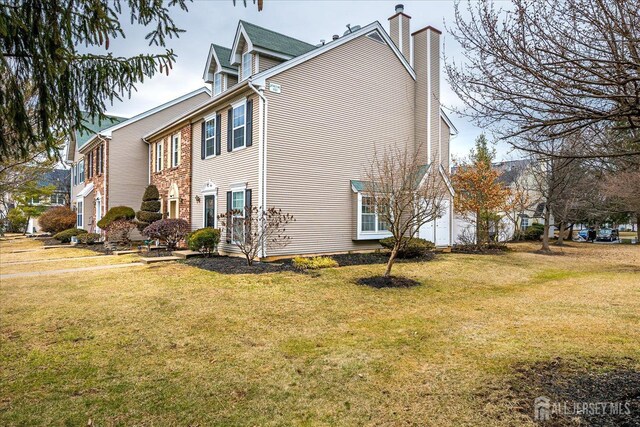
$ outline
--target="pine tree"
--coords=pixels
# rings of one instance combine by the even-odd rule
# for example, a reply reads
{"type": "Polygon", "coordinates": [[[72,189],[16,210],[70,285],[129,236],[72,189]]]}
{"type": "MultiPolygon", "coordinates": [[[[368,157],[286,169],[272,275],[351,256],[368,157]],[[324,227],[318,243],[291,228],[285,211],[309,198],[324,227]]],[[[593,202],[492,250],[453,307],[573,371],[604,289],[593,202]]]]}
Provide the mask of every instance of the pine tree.
{"type": "Polygon", "coordinates": [[[141,233],[147,226],[156,221],[162,219],[162,213],[160,213],[160,209],[161,205],[159,199],[159,193],[157,187],[153,185],[149,185],[146,189],[144,193],[140,211],[136,212],[137,224],[137,228],[141,233]]]}
{"type": "Polygon", "coordinates": [[[85,129],[83,122],[83,111],[104,121],[107,101],[111,102],[131,93],[137,84],[159,72],[169,72],[176,57],[172,50],[157,54],[142,53],[131,57],[117,57],[108,51],[111,39],[126,36],[121,24],[123,9],[129,11],[128,21],[134,25],[150,26],[152,30],[147,36],[150,45],[164,47],[166,38],[177,37],[182,30],[176,27],[171,16],[171,8],[177,6],[186,11],[185,0],[170,0],[167,7],[155,0],[116,0],[87,2],[82,0],[5,0],[0,3],[0,120],[0,160],[10,157],[25,158],[42,142],[50,156],[56,155],[61,137],[70,136],[72,131],[85,129]]]}

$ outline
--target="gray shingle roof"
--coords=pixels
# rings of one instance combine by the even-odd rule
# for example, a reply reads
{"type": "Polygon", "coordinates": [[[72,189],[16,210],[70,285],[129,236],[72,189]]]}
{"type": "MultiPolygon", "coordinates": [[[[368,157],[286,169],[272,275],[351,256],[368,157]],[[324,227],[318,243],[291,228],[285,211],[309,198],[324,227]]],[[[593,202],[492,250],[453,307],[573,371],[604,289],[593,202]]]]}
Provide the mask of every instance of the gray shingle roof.
{"type": "Polygon", "coordinates": [[[290,56],[296,57],[315,49],[317,47],[302,41],[250,23],[241,20],[243,27],[254,46],[290,56]]]}
{"type": "Polygon", "coordinates": [[[97,133],[101,131],[124,121],[128,119],[127,118],[108,115],[106,119],[99,121],[97,117],[90,117],[87,113],[83,113],[84,117],[83,122],[86,127],[89,128],[90,132],[83,130],[77,130],[75,133],[77,148],[79,149],[85,144],[97,133]]]}
{"type": "Polygon", "coordinates": [[[212,43],[212,45],[215,51],[217,57],[220,62],[221,67],[225,68],[234,69],[234,68],[230,63],[231,49],[226,48],[212,43]]]}

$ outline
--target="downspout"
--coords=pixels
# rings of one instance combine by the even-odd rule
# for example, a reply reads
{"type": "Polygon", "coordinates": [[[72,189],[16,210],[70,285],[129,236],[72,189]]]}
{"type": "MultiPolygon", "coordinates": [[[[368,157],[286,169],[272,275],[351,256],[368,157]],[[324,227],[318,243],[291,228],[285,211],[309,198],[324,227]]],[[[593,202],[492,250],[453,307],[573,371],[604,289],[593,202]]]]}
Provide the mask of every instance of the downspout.
{"type": "Polygon", "coordinates": [[[141,138],[143,142],[147,144],[148,150],[148,185],[152,184],[151,183],[150,181],[151,169],[151,146],[149,142],[144,138],[141,138]]]}
{"type": "MultiPolygon", "coordinates": [[[[258,200],[259,212],[262,219],[262,214],[266,208],[267,195],[266,182],[266,173],[267,165],[266,161],[267,157],[266,152],[267,154],[267,119],[268,103],[267,99],[264,95],[264,87],[260,85],[260,89],[256,88],[249,77],[248,86],[260,97],[259,108],[259,118],[260,128],[258,145],[259,151],[259,159],[258,200]]],[[[265,258],[267,255],[265,243],[263,240],[260,250],[259,258],[265,258]]],[[[264,226],[261,222],[260,226],[261,228],[264,226]]]]}

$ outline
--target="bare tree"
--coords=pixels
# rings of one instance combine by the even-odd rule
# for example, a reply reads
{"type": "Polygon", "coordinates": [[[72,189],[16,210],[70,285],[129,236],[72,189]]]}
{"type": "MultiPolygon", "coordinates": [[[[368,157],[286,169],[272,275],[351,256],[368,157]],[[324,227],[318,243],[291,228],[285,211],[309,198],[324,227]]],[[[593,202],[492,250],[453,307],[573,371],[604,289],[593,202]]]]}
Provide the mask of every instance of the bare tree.
{"type": "Polygon", "coordinates": [[[280,209],[272,207],[265,210],[254,207],[248,206],[243,210],[232,210],[218,216],[221,227],[225,229],[228,243],[233,243],[245,255],[248,266],[252,265],[254,260],[263,249],[274,249],[286,247],[291,242],[291,237],[286,234],[288,223],[296,221],[292,214],[285,213],[280,209]]]}
{"type": "Polygon", "coordinates": [[[440,171],[434,164],[427,165],[420,161],[419,149],[409,149],[403,144],[386,149],[383,153],[376,152],[364,173],[364,186],[363,197],[367,198],[367,206],[376,212],[379,221],[386,225],[395,240],[388,260],[384,276],[390,277],[393,264],[398,254],[417,233],[421,226],[441,216],[443,209],[443,200],[448,190],[440,171]]]}
{"type": "Polygon", "coordinates": [[[470,118],[482,127],[492,127],[496,134],[515,147],[543,156],[617,157],[640,153],[640,97],[637,92],[640,84],[640,2],[625,0],[514,0],[503,8],[496,6],[496,1],[468,2],[465,11],[457,2],[455,24],[450,30],[464,50],[464,62],[447,61],[446,70],[451,86],[466,106],[457,112],[470,118]],[[582,139],[579,150],[550,151],[545,142],[565,139],[570,135],[589,132],[591,137],[582,139]],[[608,145],[606,135],[611,129],[630,131],[634,136],[625,147],[608,145]]]}

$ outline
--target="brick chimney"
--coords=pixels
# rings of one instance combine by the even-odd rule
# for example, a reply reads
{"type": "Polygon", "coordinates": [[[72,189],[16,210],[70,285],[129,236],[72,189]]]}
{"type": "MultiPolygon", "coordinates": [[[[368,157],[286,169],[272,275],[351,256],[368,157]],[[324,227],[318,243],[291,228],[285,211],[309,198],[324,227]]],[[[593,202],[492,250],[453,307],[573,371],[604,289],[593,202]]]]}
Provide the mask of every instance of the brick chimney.
{"type": "Polygon", "coordinates": [[[404,13],[404,7],[401,3],[395,6],[395,14],[388,19],[390,22],[390,35],[392,40],[396,45],[407,61],[410,62],[410,16],[404,13]]]}
{"type": "Polygon", "coordinates": [[[440,163],[441,159],[440,134],[440,44],[441,32],[430,25],[413,33],[413,67],[416,74],[415,110],[415,133],[416,143],[423,148],[427,163],[440,163]]]}

